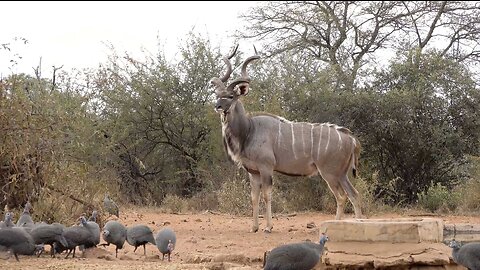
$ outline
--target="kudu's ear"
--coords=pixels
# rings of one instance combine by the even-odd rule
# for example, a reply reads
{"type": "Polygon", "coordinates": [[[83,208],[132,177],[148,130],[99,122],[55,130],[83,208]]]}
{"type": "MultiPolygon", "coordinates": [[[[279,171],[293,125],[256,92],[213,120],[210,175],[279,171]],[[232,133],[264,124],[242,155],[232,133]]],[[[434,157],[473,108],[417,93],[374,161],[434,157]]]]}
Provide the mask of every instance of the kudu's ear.
{"type": "Polygon", "coordinates": [[[222,82],[220,78],[212,78],[209,82],[211,89],[213,89],[213,92],[218,95],[220,92],[225,91],[226,87],[224,83],[222,82]]]}
{"type": "Polygon", "coordinates": [[[243,95],[246,90],[248,92],[248,86],[251,80],[248,78],[244,78],[240,77],[231,82],[228,86],[226,91],[229,92],[233,93],[238,96],[241,95],[243,95]],[[241,87],[242,85],[245,86],[247,86],[247,89],[244,88],[246,87],[241,87]]]}
{"type": "Polygon", "coordinates": [[[242,95],[246,96],[249,92],[249,83],[242,83],[238,85],[238,95],[242,95]]]}
{"type": "Polygon", "coordinates": [[[247,95],[249,91],[250,79],[247,72],[247,67],[249,63],[260,58],[257,53],[256,49],[254,46],[255,54],[255,55],[250,57],[245,60],[242,66],[241,77],[241,78],[246,81],[239,83],[237,88],[238,90],[238,95],[247,95]]]}

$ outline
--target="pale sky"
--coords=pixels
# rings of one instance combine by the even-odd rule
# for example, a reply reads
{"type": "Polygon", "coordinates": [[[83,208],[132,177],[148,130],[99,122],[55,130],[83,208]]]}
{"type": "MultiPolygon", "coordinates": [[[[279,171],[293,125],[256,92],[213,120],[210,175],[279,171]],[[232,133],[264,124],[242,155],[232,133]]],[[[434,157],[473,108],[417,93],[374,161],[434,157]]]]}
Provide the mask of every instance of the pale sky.
{"type": "Polygon", "coordinates": [[[52,65],[59,66],[64,65],[63,70],[80,69],[90,67],[98,67],[98,63],[103,62],[111,52],[106,44],[112,44],[119,53],[127,51],[135,56],[142,57],[141,47],[153,53],[157,52],[159,39],[168,58],[173,59],[178,51],[177,45],[186,38],[186,34],[194,28],[194,32],[203,34],[211,39],[213,45],[220,44],[227,49],[231,47],[234,41],[232,37],[234,30],[239,29],[243,22],[238,18],[239,14],[258,4],[258,1],[211,1],[195,2],[191,1],[177,2],[126,1],[117,2],[107,1],[67,2],[49,1],[0,1],[0,44],[11,43],[11,52],[4,50],[0,47],[0,76],[22,72],[33,75],[33,68],[38,65],[40,57],[42,57],[42,75],[51,73],[52,65]],[[15,58],[15,54],[22,56],[17,65],[12,66],[10,59],[15,58]],[[27,45],[13,39],[17,36],[28,39],[27,45]]]}

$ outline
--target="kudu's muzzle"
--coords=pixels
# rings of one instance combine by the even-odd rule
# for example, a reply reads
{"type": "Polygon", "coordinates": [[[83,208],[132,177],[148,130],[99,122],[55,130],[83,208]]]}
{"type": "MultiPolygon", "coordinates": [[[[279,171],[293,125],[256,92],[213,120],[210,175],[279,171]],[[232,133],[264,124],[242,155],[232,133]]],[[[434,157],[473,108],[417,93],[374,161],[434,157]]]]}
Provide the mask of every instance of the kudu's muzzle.
{"type": "Polygon", "coordinates": [[[218,98],[216,103],[215,106],[215,111],[218,113],[223,113],[221,112],[227,113],[231,105],[232,101],[231,99],[225,98],[218,98]]]}

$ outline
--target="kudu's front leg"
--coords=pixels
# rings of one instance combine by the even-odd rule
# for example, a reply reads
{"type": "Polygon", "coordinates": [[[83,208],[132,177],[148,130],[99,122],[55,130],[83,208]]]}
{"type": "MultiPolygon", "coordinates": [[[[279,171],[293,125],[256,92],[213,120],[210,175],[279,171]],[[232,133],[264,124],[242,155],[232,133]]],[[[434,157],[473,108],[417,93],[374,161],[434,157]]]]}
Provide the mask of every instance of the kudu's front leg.
{"type": "Polygon", "coordinates": [[[251,192],[253,212],[253,221],[252,232],[257,232],[259,228],[259,206],[260,190],[263,194],[263,197],[265,201],[266,209],[266,219],[267,223],[265,229],[264,227],[264,232],[270,233],[273,227],[272,222],[271,200],[272,196],[272,179],[271,175],[267,174],[267,176],[262,175],[258,174],[253,174],[249,173],[249,175],[251,186],[251,192]]]}
{"type": "Polygon", "coordinates": [[[272,178],[273,177],[270,176],[266,177],[262,177],[262,191],[264,199],[266,206],[266,213],[267,225],[264,230],[264,232],[271,233],[272,229],[273,229],[272,218],[271,204],[272,200],[272,178]]]}
{"type": "Polygon", "coordinates": [[[251,187],[251,196],[253,212],[253,224],[251,230],[251,232],[257,232],[259,227],[259,220],[258,222],[259,216],[259,202],[261,187],[261,180],[259,175],[255,174],[250,174],[249,172],[249,176],[251,187]]]}

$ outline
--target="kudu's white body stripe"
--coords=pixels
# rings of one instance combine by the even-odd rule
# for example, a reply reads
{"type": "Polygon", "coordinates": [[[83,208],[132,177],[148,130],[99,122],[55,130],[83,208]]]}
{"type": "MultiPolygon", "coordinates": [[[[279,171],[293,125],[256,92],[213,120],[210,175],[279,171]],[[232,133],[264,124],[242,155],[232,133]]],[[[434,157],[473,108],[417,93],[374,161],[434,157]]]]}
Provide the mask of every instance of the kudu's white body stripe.
{"type": "Polygon", "coordinates": [[[316,159],[319,160],[320,155],[321,143],[322,136],[321,136],[323,129],[323,124],[321,124],[320,127],[320,131],[317,150],[317,155],[316,159]]]}
{"type": "Polygon", "coordinates": [[[301,126],[301,132],[302,144],[303,156],[306,156],[307,155],[305,149],[305,145],[304,130],[304,123],[302,123],[301,126]]]}
{"type": "Polygon", "coordinates": [[[338,129],[337,128],[335,129],[338,136],[339,142],[338,141],[338,146],[341,150],[342,146],[342,140],[341,135],[338,129]]]}
{"type": "Polygon", "coordinates": [[[290,122],[290,127],[291,131],[292,141],[291,145],[293,154],[294,155],[294,159],[298,159],[297,158],[295,150],[295,138],[293,124],[294,123],[290,122]]]}
{"type": "Polygon", "coordinates": [[[281,136],[282,138],[281,127],[282,123],[280,120],[278,123],[278,133],[277,146],[280,147],[281,143],[281,136]]]}
{"type": "Polygon", "coordinates": [[[311,124],[311,132],[310,130],[311,141],[310,146],[311,144],[311,156],[313,159],[313,144],[314,146],[313,133],[314,126],[315,125],[311,124]]]}
{"type": "Polygon", "coordinates": [[[328,130],[328,134],[327,141],[325,149],[325,152],[327,152],[330,140],[330,134],[331,130],[330,126],[327,126],[328,130]]]}

